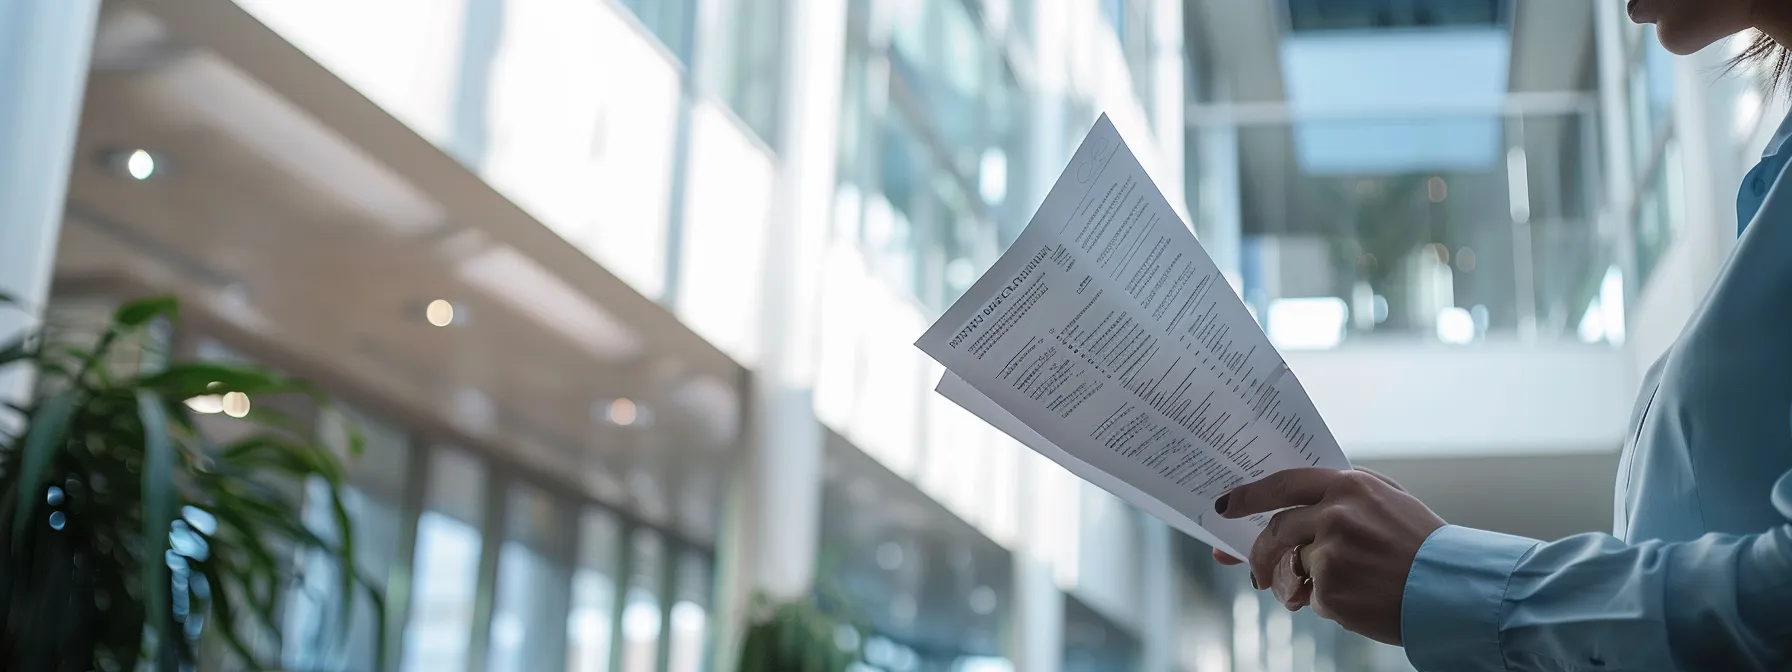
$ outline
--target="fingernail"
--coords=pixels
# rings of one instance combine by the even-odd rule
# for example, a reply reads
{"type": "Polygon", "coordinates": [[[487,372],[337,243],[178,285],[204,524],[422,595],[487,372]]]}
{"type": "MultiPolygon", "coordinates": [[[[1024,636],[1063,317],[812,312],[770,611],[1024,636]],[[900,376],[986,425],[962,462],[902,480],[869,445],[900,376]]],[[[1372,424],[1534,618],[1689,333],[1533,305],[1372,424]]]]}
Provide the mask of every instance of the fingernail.
{"type": "Polygon", "coordinates": [[[1259,585],[1258,581],[1253,573],[1249,574],[1251,584],[1254,590],[1261,590],[1261,586],[1259,585]]]}
{"type": "Polygon", "coordinates": [[[1227,493],[1216,500],[1214,505],[1215,507],[1216,513],[1224,514],[1226,511],[1228,502],[1229,502],[1230,493],[1227,493]]]}

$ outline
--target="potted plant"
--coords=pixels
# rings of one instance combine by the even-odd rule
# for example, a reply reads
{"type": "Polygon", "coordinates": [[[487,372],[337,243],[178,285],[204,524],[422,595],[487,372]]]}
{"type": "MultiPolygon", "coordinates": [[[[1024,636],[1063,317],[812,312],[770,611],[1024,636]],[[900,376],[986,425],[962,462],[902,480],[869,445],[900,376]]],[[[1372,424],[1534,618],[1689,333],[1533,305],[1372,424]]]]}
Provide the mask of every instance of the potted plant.
{"type": "MultiPolygon", "coordinates": [[[[0,425],[0,658],[9,669],[135,671],[145,663],[157,670],[191,669],[199,663],[202,639],[224,660],[206,661],[208,667],[259,669],[277,665],[281,630],[278,610],[298,552],[328,551],[342,582],[337,591],[344,628],[355,591],[364,590],[382,615],[381,595],[354,570],[354,526],[341,498],[345,467],[331,450],[312,441],[309,430],[261,405],[242,419],[244,431],[223,443],[208,437],[186,402],[211,395],[318,395],[303,384],[258,367],[206,362],[120,362],[135,347],[155,350],[152,326],[176,319],[176,301],[162,298],[131,302],[115,310],[108,327],[88,344],[61,342],[36,333],[0,346],[0,372],[26,367],[35,371],[38,393],[24,403],[6,403],[0,414],[17,414],[12,425],[0,425]],[[299,485],[315,478],[324,481],[336,528],[328,540],[302,523],[299,485]]],[[[384,623],[376,644],[384,661],[384,623]]],[[[350,436],[350,450],[359,450],[359,438],[350,436]]],[[[0,310],[15,309],[0,296],[0,310]]]]}
{"type": "Polygon", "coordinates": [[[751,620],[745,633],[738,668],[739,672],[843,672],[858,659],[857,638],[843,646],[837,637],[844,622],[835,618],[810,601],[796,601],[774,604],[763,596],[755,598],[751,620]]]}

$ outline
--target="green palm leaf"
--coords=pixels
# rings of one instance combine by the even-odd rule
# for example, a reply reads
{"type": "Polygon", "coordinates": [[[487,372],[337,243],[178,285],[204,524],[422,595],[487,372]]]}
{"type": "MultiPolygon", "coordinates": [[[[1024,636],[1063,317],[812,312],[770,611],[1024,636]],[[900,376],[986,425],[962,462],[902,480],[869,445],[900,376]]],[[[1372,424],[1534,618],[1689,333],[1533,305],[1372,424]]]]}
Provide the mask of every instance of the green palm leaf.
{"type": "MultiPolygon", "coordinates": [[[[160,650],[167,652],[182,635],[167,627],[168,622],[164,615],[169,614],[169,567],[161,560],[162,550],[169,545],[170,525],[174,517],[173,450],[168,434],[166,418],[159,399],[151,390],[139,389],[136,394],[141,421],[144,443],[142,495],[143,524],[141,572],[146,603],[151,616],[148,620],[160,650]]],[[[168,656],[163,654],[160,658],[164,670],[174,669],[168,656]]]]}
{"type": "MultiPolygon", "coordinates": [[[[77,338],[50,343],[35,335],[0,345],[0,367],[23,366],[36,370],[47,397],[1,408],[27,418],[20,436],[0,435],[0,537],[11,541],[0,547],[0,661],[51,660],[71,669],[138,669],[147,654],[162,671],[198,667],[202,650],[227,658],[204,668],[261,669],[281,650],[280,602],[293,577],[293,550],[316,551],[339,569],[340,580],[333,588],[343,602],[341,625],[349,626],[349,606],[363,593],[372,601],[380,621],[374,642],[383,662],[385,602],[370,579],[355,568],[354,518],[342,499],[349,474],[333,451],[311,440],[311,427],[262,403],[241,421],[243,439],[213,447],[185,402],[194,397],[235,392],[254,395],[300,394],[323,401],[310,385],[255,366],[212,362],[174,362],[149,372],[107,354],[116,343],[156,348],[150,326],[179,315],[173,299],[159,298],[128,303],[114,312],[112,325],[84,344],[77,338]],[[313,478],[327,483],[328,502],[336,533],[322,536],[303,522],[303,501],[290,487],[313,478]],[[214,639],[220,648],[196,647],[194,637],[214,639]],[[264,634],[275,642],[272,650],[259,645],[264,634]]],[[[350,427],[350,451],[359,452],[360,434],[350,427]]]]}
{"type": "Polygon", "coordinates": [[[32,416],[24,441],[23,452],[21,456],[15,517],[12,523],[15,550],[22,545],[24,537],[30,526],[31,514],[36,511],[41,487],[46,481],[46,473],[56,453],[66,441],[70,422],[75,411],[76,391],[68,390],[53,396],[43,402],[32,416]]]}

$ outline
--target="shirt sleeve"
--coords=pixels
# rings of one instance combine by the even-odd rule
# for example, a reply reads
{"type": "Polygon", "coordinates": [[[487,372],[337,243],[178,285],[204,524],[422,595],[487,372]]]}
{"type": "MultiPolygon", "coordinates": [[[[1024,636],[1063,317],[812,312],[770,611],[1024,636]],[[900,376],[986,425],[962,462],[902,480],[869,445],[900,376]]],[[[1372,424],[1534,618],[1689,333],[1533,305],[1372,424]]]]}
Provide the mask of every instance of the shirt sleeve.
{"type": "MultiPolygon", "coordinates": [[[[1712,670],[1792,670],[1792,525],[1782,525],[1748,536],[1711,534],[1689,542],[1627,544],[1607,534],[1585,534],[1550,543],[1449,525],[1433,533],[1422,546],[1407,580],[1402,605],[1402,638],[1411,664],[1422,672],[1538,672],[1607,670],[1633,672],[1712,670]]],[[[1774,504],[1780,514],[1792,520],[1792,471],[1774,485],[1774,504]]]]}

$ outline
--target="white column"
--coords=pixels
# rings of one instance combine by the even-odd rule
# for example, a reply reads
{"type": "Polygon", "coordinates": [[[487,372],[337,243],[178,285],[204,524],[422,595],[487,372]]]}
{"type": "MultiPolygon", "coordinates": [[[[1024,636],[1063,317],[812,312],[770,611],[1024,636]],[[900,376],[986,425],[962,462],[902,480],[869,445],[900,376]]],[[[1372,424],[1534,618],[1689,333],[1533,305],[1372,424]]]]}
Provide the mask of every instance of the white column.
{"type": "MultiPolygon", "coordinates": [[[[1048,467],[1044,458],[1028,452],[1021,461],[1016,491],[1021,519],[1013,557],[1014,602],[1008,654],[1016,670],[1031,672],[1058,672],[1063,666],[1064,596],[1057,583],[1053,562],[1065,534],[1075,538],[1075,530],[1062,531],[1062,521],[1044,520],[1051,512],[1038,504],[1048,499],[1048,467]]],[[[1071,152],[1066,105],[1069,93],[1066,79],[1071,2],[1035,2],[1033,19],[1035,96],[1027,115],[1028,143],[1024,201],[1035,207],[1049,191],[1071,152]]]]}
{"type": "Polygon", "coordinates": [[[1151,76],[1154,130],[1163,158],[1163,179],[1172,183],[1163,185],[1167,194],[1174,199],[1172,206],[1192,223],[1193,215],[1188,208],[1186,170],[1186,89],[1183,9],[1181,0],[1160,0],[1152,7],[1153,41],[1151,76]]]}
{"type": "MultiPolygon", "coordinates": [[[[8,342],[38,326],[48,296],[67,191],[68,178],[100,4],[99,0],[0,0],[0,292],[11,296],[24,306],[0,309],[0,343],[8,342]]],[[[14,370],[0,371],[0,400],[17,400],[29,393],[30,375],[14,370]]]]}
{"type": "Polygon", "coordinates": [[[1017,492],[1021,507],[1021,535],[1014,552],[1012,633],[1008,653],[1015,669],[1030,672],[1059,672],[1064,659],[1065,598],[1057,583],[1053,563],[1056,556],[1053,539],[1046,534],[1054,528],[1053,521],[1043,520],[1051,512],[1038,504],[1046,498],[1045,458],[1029,453],[1023,458],[1017,492]]]}
{"type": "Polygon", "coordinates": [[[1727,150],[1734,146],[1733,135],[1723,131],[1734,117],[1732,97],[1726,96],[1721,100],[1724,110],[1713,109],[1719,104],[1710,73],[1722,67],[1724,49],[1719,46],[1674,61],[1675,81],[1673,132],[1680,150],[1684,177],[1684,216],[1673,246],[1687,245],[1693,260],[1690,277],[1701,295],[1718,274],[1737,235],[1736,194],[1740,178],[1727,150]]]}
{"type": "MultiPolygon", "coordinates": [[[[1199,192],[1196,199],[1201,210],[1196,216],[1201,243],[1236,290],[1242,289],[1241,263],[1242,259],[1242,179],[1240,165],[1239,128],[1230,120],[1206,119],[1197,130],[1197,183],[1199,192]]],[[[1213,83],[1217,102],[1226,102],[1230,88],[1221,77],[1213,83]]]]}
{"type": "MultiPolygon", "coordinates": [[[[784,2],[781,116],[776,146],[779,159],[772,224],[768,228],[760,320],[762,350],[760,366],[753,374],[749,464],[735,502],[743,505],[744,520],[737,520],[725,544],[724,575],[737,582],[724,596],[724,627],[738,628],[752,594],[761,593],[778,602],[808,599],[814,582],[820,520],[824,432],[813,411],[812,398],[819,269],[833,198],[846,16],[845,3],[833,2],[784,2]]],[[[722,669],[732,668],[737,650],[739,631],[723,632],[722,669]]]]}
{"type": "Polygon", "coordinates": [[[1173,549],[1173,531],[1160,520],[1147,519],[1140,553],[1142,561],[1139,632],[1142,642],[1142,671],[1147,672],[1172,672],[1178,669],[1177,662],[1179,628],[1175,560],[1173,549]]]}
{"type": "Polygon", "coordinates": [[[1637,290],[1634,232],[1625,217],[1634,198],[1635,166],[1628,130],[1627,53],[1624,45],[1625,17],[1620,15],[1621,7],[1617,2],[1597,2],[1595,8],[1596,69],[1600,104],[1599,119],[1602,136],[1604,175],[1604,197],[1597,215],[1601,232],[1618,243],[1618,262],[1633,295],[1637,290]]]}

